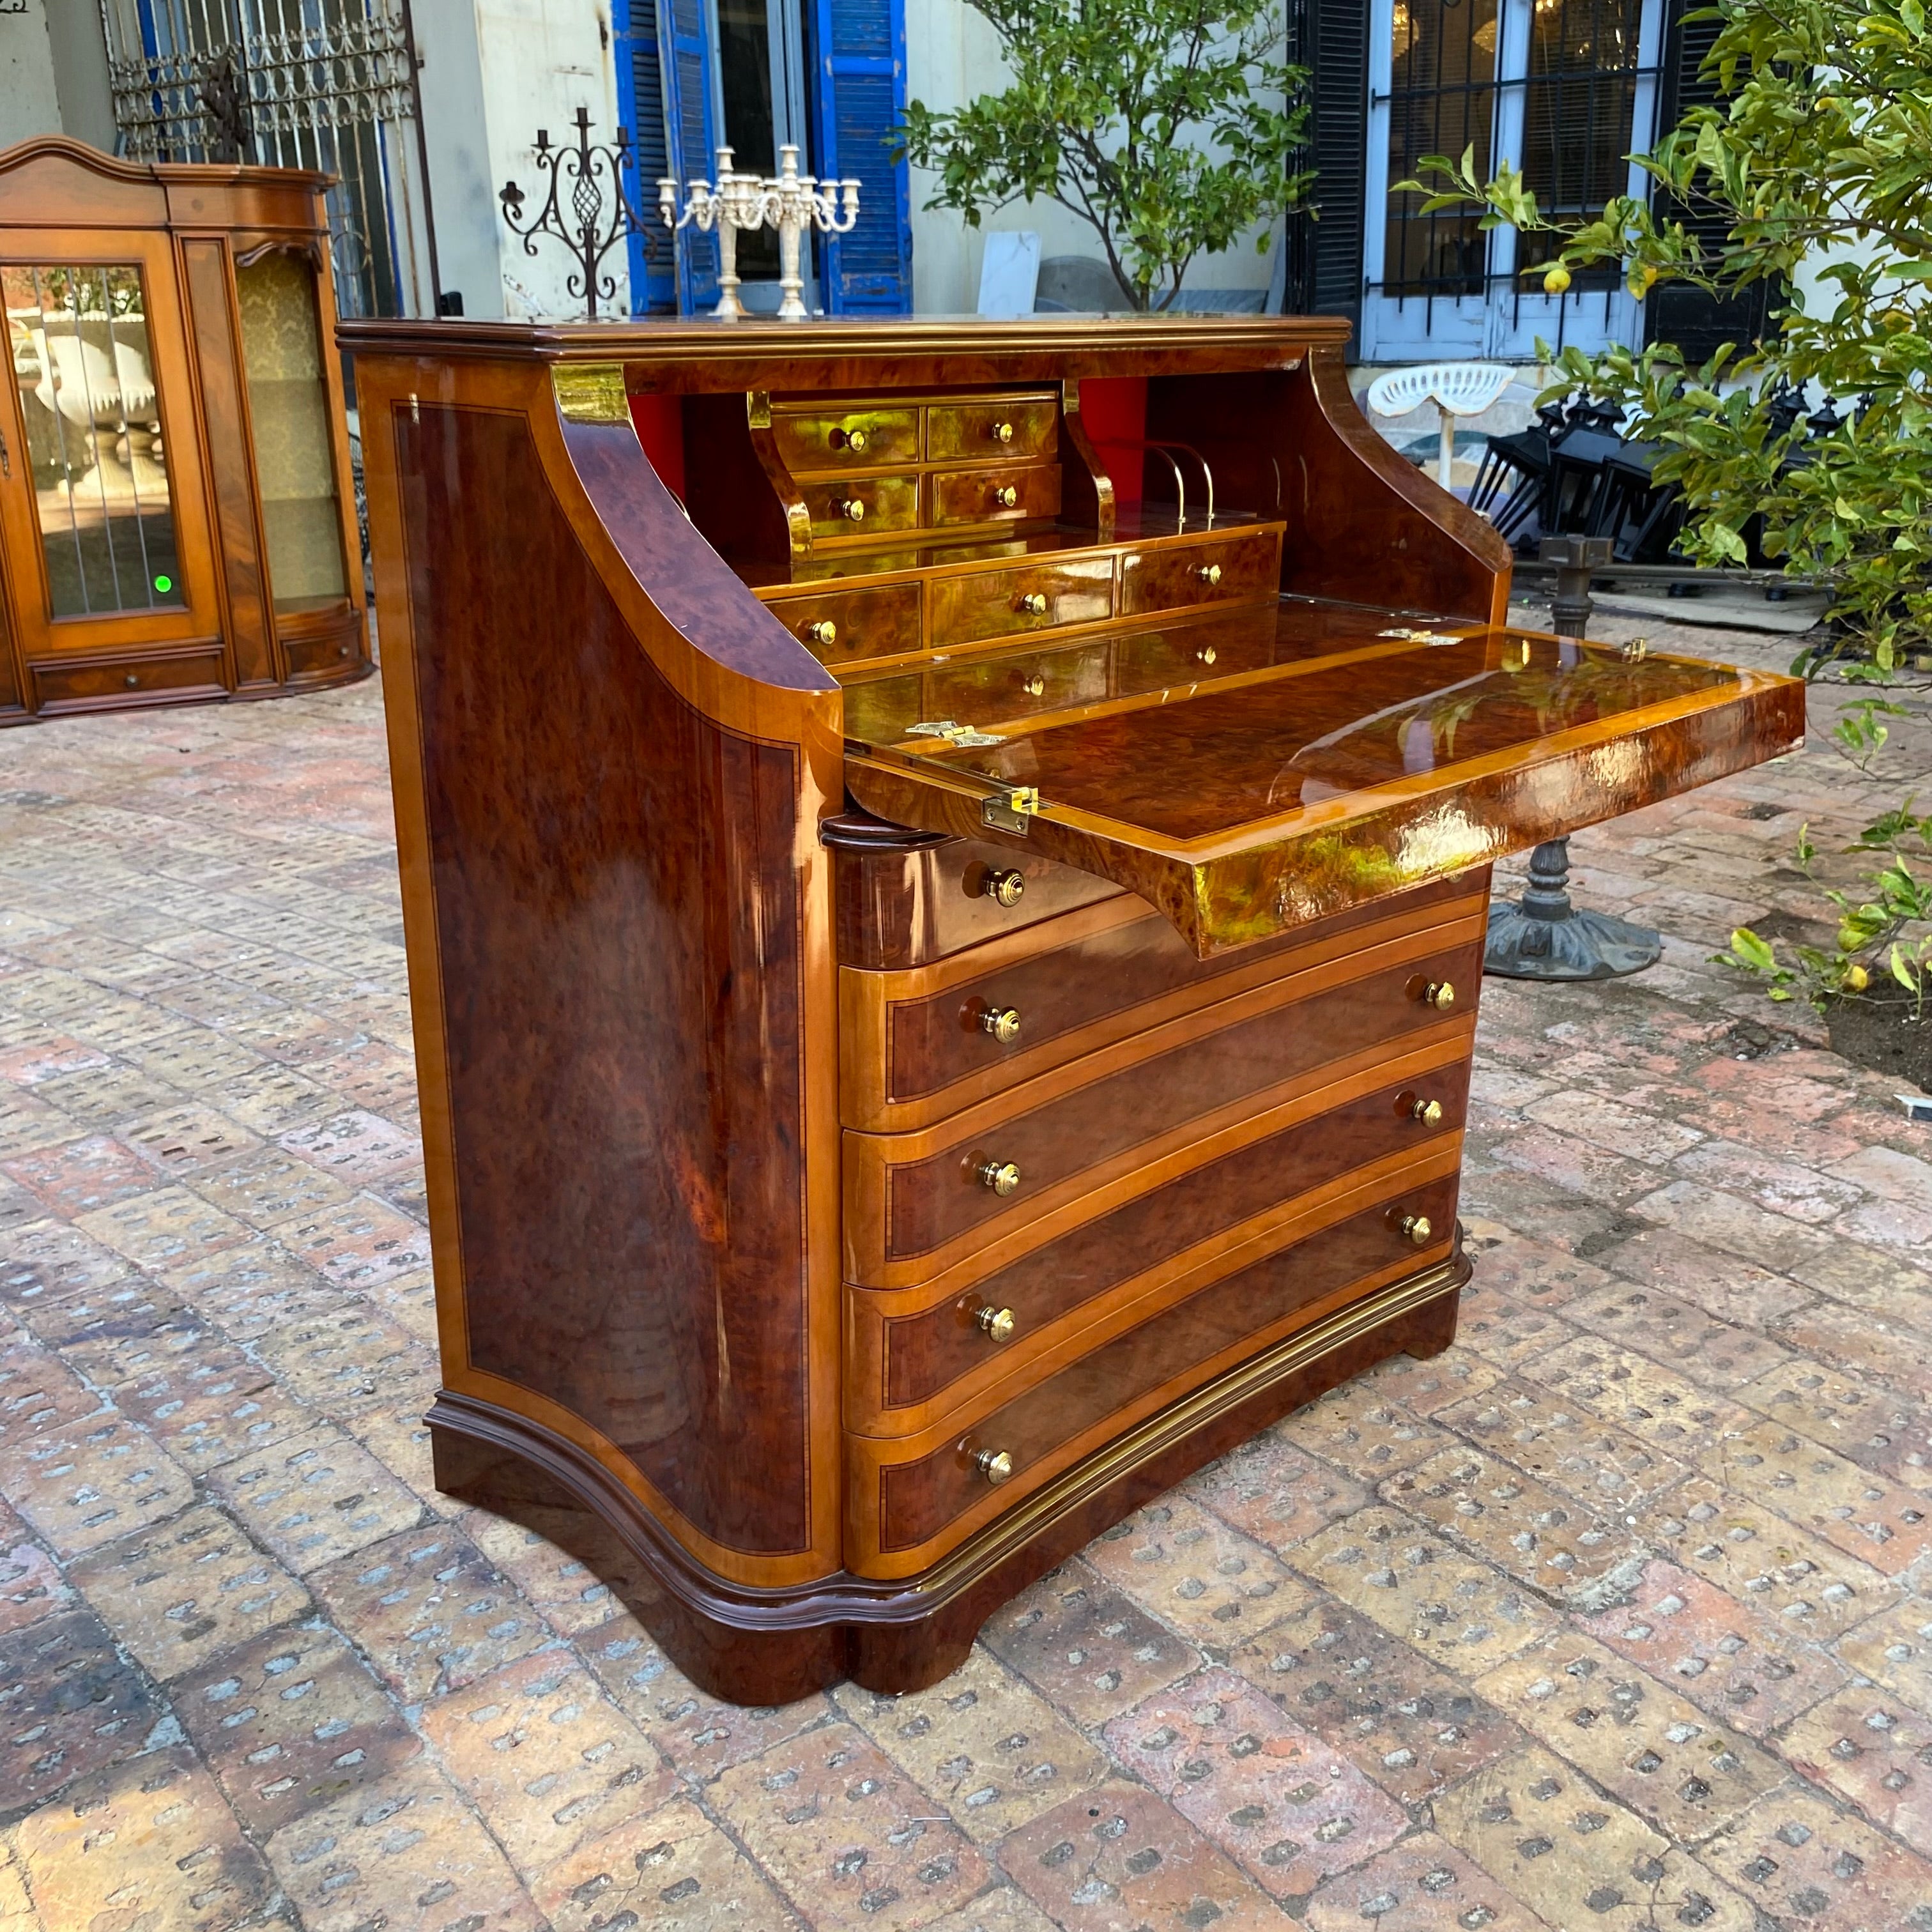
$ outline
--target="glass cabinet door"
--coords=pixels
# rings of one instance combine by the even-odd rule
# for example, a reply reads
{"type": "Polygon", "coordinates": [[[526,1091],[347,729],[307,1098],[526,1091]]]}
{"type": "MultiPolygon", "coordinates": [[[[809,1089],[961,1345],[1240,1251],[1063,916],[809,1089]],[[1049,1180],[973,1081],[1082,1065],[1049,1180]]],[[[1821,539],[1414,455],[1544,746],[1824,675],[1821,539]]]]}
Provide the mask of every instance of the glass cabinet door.
{"type": "Polygon", "coordinates": [[[282,614],[340,605],[347,596],[342,522],[324,364],[316,275],[305,257],[278,249],[237,263],[236,272],[242,352],[274,609],[282,614]]]}
{"type": "Polygon", "coordinates": [[[14,428],[1,422],[0,496],[6,520],[13,612],[27,650],[140,644],[213,632],[212,585],[193,424],[170,264],[148,236],[128,236],[125,255],[90,260],[54,245],[62,237],[40,236],[34,258],[0,260],[0,298],[4,302],[14,428]]]}

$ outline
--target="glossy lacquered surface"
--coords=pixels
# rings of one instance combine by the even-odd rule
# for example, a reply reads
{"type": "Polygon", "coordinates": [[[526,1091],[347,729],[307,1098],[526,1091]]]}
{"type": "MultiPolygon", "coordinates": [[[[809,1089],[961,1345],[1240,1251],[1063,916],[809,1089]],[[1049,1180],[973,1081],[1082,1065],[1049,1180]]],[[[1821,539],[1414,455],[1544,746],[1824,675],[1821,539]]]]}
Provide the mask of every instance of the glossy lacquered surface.
{"type": "Polygon", "coordinates": [[[1445,1346],[1463,1276],[1454,1216],[1490,854],[1768,753],[1796,728],[1786,687],[1675,665],[1630,665],[1504,631],[1508,554],[1360,422],[1330,322],[1063,320],[1025,326],[912,323],[555,328],[458,323],[351,324],[368,468],[446,1387],[429,1420],[442,1487],[512,1515],[560,1498],[617,1532],[626,1556],[602,1574],[698,1682],[727,1696],[779,1702],[848,1673],[886,1690],[932,1682],[1010,1593],[1248,1432],[1396,1349],[1445,1346]],[[1172,494],[1141,437],[1196,448],[1217,490],[1172,494]]]}

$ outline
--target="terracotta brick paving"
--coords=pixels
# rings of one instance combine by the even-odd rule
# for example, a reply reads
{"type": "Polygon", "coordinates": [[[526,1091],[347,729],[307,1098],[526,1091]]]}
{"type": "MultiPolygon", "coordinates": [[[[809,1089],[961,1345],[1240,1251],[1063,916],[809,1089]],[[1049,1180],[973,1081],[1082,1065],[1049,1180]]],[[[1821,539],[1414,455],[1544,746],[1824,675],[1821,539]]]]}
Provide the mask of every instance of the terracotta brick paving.
{"type": "MultiPolygon", "coordinates": [[[[1822,748],[1828,696],[1805,753],[1578,838],[1578,892],[1663,928],[1666,959],[1639,981],[1570,990],[1487,986],[1463,1208],[1478,1267],[1456,1349],[1428,1364],[1400,1360],[1263,1436],[1101,1540],[994,1618],[968,1667],[935,1690],[897,1701],[844,1688],[781,1711],[724,1707],[686,1683],[595,1575],[539,1538],[437,1496],[418,1418],[436,1381],[434,1322],[378,689],[310,700],[37,728],[0,746],[0,1930],[137,1932],[304,1924],[314,1932],[928,1927],[937,1932],[1236,1932],[1299,1919],[1323,1932],[1932,1930],[1932,1130],[1906,1123],[1887,1082],[1835,1058],[1808,1012],[1774,1008],[1708,960],[1738,920],[1819,911],[1788,857],[1801,819],[1826,854],[1932,766],[1923,702],[1866,778],[1822,748]]],[[[1684,632],[1657,641],[1776,665],[1787,643],[1684,632]]]]}

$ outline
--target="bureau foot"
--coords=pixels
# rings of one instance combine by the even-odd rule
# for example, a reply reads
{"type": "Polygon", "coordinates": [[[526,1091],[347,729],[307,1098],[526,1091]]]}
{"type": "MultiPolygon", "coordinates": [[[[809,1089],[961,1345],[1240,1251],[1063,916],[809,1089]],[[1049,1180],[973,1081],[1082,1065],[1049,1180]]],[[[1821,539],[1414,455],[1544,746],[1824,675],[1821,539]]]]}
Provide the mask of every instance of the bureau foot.
{"type": "Polygon", "coordinates": [[[701,1690],[735,1704],[776,1706],[848,1678],[876,1692],[908,1693],[940,1682],[965,1661],[982,1623],[1012,1598],[1108,1528],[1238,1443],[1390,1356],[1437,1354],[1454,1340],[1460,1289],[1469,1270],[1461,1254],[1384,1292],[1408,1292],[1398,1311],[1378,1320],[1337,1317],[1308,1334],[1304,1346],[1248,1364],[1139,1424],[1028,1498],[1028,1509],[996,1520],[923,1574],[889,1582],[842,1572],[785,1589],[734,1585],[702,1565],[670,1537],[608,1465],[530,1419],[460,1394],[440,1394],[428,1417],[438,1489],[524,1525],[578,1559],[630,1609],[671,1660],[701,1690]]]}

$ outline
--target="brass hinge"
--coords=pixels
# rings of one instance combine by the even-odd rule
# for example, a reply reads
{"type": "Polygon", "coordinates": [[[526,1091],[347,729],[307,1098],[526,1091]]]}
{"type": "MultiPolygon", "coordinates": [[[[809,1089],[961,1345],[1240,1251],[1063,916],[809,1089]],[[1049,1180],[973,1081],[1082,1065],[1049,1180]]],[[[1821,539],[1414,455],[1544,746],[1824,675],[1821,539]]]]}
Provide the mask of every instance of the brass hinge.
{"type": "Polygon", "coordinates": [[[1012,787],[982,800],[982,820],[988,827],[1021,836],[1028,835],[1031,817],[1040,811],[1042,804],[1037,788],[1031,786],[1012,787]]]}
{"type": "Polygon", "coordinates": [[[560,412],[568,421],[580,422],[620,422],[630,420],[622,364],[554,364],[551,371],[554,392],[560,412]]]}
{"type": "Polygon", "coordinates": [[[978,748],[996,745],[1004,742],[999,736],[980,732],[970,726],[946,720],[915,724],[908,728],[908,736],[938,737],[954,748],[978,748]]]}
{"type": "Polygon", "coordinates": [[[1418,644],[1436,646],[1458,644],[1464,640],[1459,634],[1406,627],[1394,627],[1377,633],[1378,638],[1402,640],[1418,644]]]}

